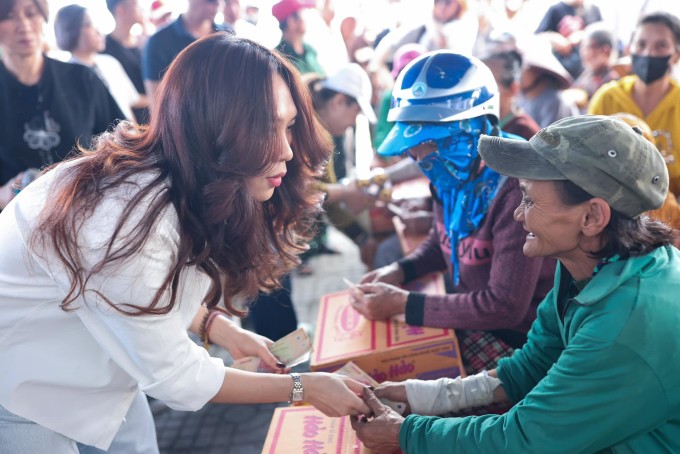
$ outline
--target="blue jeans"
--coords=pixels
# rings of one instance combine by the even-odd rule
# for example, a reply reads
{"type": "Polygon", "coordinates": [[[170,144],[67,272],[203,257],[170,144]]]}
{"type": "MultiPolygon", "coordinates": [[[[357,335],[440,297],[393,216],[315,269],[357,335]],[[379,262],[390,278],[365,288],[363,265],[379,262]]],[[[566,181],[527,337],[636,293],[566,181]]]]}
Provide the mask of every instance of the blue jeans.
{"type": "Polygon", "coordinates": [[[138,392],[129,409],[125,419],[108,450],[104,451],[94,447],[81,444],[26,419],[20,417],[8,411],[0,405],[0,454],[100,454],[104,453],[115,454],[159,454],[154,421],[146,397],[143,393],[138,392]]]}
{"type": "Polygon", "coordinates": [[[0,454],[78,454],[79,452],[75,442],[72,440],[24,418],[18,416],[8,411],[4,407],[0,406],[0,454]]]}

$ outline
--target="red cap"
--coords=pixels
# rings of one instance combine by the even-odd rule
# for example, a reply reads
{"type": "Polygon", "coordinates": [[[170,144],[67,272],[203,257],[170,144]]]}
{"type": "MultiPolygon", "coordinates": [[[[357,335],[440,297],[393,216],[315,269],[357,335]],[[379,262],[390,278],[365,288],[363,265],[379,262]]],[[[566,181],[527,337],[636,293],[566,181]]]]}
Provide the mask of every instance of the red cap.
{"type": "Polygon", "coordinates": [[[284,21],[292,14],[304,8],[313,8],[317,6],[315,0],[282,0],[272,6],[272,13],[275,18],[280,22],[284,21]]]}
{"type": "Polygon", "coordinates": [[[163,16],[171,14],[171,10],[167,6],[162,0],[155,0],[151,3],[150,12],[150,20],[160,20],[163,16]]]}

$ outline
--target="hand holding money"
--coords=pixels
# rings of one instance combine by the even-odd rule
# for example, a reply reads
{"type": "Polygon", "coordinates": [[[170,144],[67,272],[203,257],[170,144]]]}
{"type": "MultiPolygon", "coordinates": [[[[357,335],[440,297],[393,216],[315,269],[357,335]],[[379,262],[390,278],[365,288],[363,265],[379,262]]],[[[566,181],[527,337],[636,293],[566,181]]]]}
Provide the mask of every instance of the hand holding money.
{"type": "MultiPolygon", "coordinates": [[[[277,360],[287,368],[291,368],[300,364],[308,360],[312,350],[311,340],[303,328],[300,328],[269,345],[269,350],[277,360]]],[[[280,370],[275,369],[257,357],[252,356],[248,356],[235,360],[231,367],[242,370],[254,372],[279,372],[280,370]]]]}
{"type": "MultiPolygon", "coordinates": [[[[376,388],[376,396],[378,396],[380,401],[398,413],[402,415],[408,410],[405,388],[403,394],[404,395],[388,393],[378,394],[381,385],[353,362],[350,361],[334,373],[344,375],[372,388],[376,388]]],[[[404,385],[402,384],[389,382],[390,385],[404,385]]]]}

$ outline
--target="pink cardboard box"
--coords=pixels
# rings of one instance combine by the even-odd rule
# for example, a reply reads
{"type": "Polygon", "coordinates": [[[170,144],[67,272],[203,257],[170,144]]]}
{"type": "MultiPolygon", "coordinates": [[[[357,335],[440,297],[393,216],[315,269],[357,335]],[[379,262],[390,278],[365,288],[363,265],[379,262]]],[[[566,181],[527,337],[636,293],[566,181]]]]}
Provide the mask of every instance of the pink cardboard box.
{"type": "MultiPolygon", "coordinates": [[[[379,382],[388,381],[400,381],[412,378],[429,379],[444,377],[455,377],[464,373],[456,337],[453,329],[426,328],[407,325],[402,317],[396,317],[388,321],[371,321],[364,318],[350,305],[349,290],[326,295],[322,297],[319,310],[314,338],[314,346],[310,366],[313,371],[335,371],[349,361],[353,362],[379,382]]],[[[407,287],[410,290],[428,293],[441,293],[445,291],[442,275],[434,274],[414,282],[407,287]]]]}
{"type": "Polygon", "coordinates": [[[262,454],[370,454],[374,452],[365,447],[357,438],[351,426],[349,417],[334,418],[326,416],[318,410],[310,406],[296,406],[294,407],[280,407],[275,410],[263,448],[262,454]]]}

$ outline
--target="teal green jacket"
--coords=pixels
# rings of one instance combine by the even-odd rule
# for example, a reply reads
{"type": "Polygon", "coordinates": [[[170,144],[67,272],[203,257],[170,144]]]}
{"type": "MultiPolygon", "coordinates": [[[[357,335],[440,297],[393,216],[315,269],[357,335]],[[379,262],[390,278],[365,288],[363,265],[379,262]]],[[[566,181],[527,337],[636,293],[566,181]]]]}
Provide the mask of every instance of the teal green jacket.
{"type": "Polygon", "coordinates": [[[566,304],[562,318],[558,312],[558,299],[573,280],[560,264],[557,269],[554,288],[540,305],[526,344],[511,357],[500,361],[497,371],[507,394],[516,404],[507,414],[460,418],[443,418],[412,415],[406,418],[400,432],[400,446],[405,453],[593,453],[597,452],[628,453],[680,453],[680,252],[672,247],[662,247],[646,255],[612,263],[604,267],[577,296],[566,304]]]}

